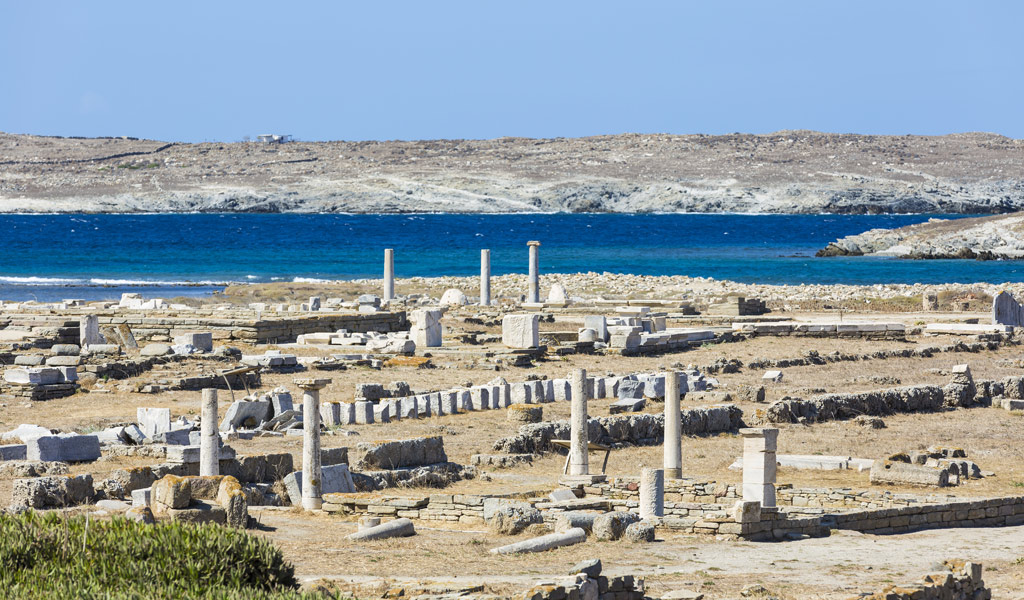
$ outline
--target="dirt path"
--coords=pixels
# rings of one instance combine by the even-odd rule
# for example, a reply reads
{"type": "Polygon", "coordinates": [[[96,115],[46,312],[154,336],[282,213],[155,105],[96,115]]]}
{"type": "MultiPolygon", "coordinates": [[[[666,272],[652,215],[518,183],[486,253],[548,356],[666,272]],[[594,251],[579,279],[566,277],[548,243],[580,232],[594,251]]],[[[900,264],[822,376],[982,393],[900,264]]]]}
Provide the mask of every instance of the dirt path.
{"type": "Polygon", "coordinates": [[[877,536],[839,530],[830,537],[783,543],[756,543],[679,535],[659,529],[658,542],[648,545],[596,541],[539,554],[498,557],[487,550],[518,539],[494,535],[480,526],[457,529],[417,522],[417,537],[360,544],[349,543],[344,536],[356,530],[355,523],[334,517],[306,515],[296,512],[265,511],[259,516],[266,535],[282,548],[304,583],[324,579],[350,585],[369,586],[420,583],[460,585],[501,584],[523,589],[565,575],[573,563],[586,558],[602,558],[607,575],[643,575],[653,596],[675,588],[699,589],[709,598],[727,598],[750,583],[759,583],[784,598],[848,598],[862,592],[881,589],[891,583],[912,583],[948,559],[959,558],[983,563],[994,598],[1024,599],[1024,565],[1012,564],[1024,555],[1024,527],[931,530],[899,535],[877,536]]]}

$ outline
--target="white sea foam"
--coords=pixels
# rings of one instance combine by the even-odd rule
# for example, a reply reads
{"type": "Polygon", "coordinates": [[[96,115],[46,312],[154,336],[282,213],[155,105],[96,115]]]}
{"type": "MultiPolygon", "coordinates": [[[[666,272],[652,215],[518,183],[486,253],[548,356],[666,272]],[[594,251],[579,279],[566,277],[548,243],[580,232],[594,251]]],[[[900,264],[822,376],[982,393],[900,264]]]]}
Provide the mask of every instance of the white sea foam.
{"type": "Polygon", "coordinates": [[[328,283],[332,280],[316,278],[300,277],[296,277],[291,281],[294,283],[311,283],[315,284],[324,283],[328,283]]]}
{"type": "Polygon", "coordinates": [[[66,278],[57,278],[37,277],[31,276],[27,277],[9,276],[0,276],[0,283],[6,283],[28,285],[67,285],[82,284],[86,281],[82,279],[66,278]]]}

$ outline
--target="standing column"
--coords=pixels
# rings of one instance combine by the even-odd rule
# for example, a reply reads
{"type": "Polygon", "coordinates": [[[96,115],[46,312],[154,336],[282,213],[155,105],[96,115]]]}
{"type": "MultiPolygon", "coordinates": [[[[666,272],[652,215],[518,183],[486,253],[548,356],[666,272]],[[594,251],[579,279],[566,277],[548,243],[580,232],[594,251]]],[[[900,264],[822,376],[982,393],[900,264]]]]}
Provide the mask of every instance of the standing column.
{"type": "Polygon", "coordinates": [[[585,369],[576,369],[570,373],[571,399],[571,438],[569,452],[569,475],[589,475],[588,438],[587,391],[587,377],[585,369]]]}
{"type": "Polygon", "coordinates": [[[394,249],[385,249],[384,254],[384,271],[383,294],[383,300],[387,303],[395,298],[394,288],[394,249]]]}
{"type": "Polygon", "coordinates": [[[539,290],[539,251],[538,249],[541,245],[539,241],[528,241],[529,251],[529,281],[528,302],[533,303],[540,303],[539,290]]]}
{"type": "Polygon", "coordinates": [[[679,384],[679,374],[675,371],[669,371],[664,374],[665,378],[665,409],[664,444],[664,478],[681,479],[681,414],[679,384]]]}
{"type": "Polygon", "coordinates": [[[321,459],[319,391],[330,383],[331,379],[298,379],[293,382],[303,391],[303,427],[304,437],[301,485],[302,507],[307,510],[319,510],[322,506],[322,480],[321,459]]]}
{"type": "Polygon", "coordinates": [[[664,517],[664,471],[660,469],[645,468],[641,470],[639,512],[641,519],[648,520],[654,517],[664,517]]]}
{"type": "Polygon", "coordinates": [[[487,307],[491,302],[490,277],[491,273],[490,258],[490,249],[481,249],[481,256],[480,285],[480,304],[487,307]]]}
{"type": "Polygon", "coordinates": [[[775,487],[777,466],[776,457],[778,428],[744,428],[739,430],[744,442],[743,465],[743,501],[758,501],[763,508],[774,508],[776,504],[776,492],[775,487]]]}
{"type": "Polygon", "coordinates": [[[219,472],[220,437],[218,427],[218,397],[216,389],[202,389],[201,419],[200,458],[199,476],[218,476],[219,472]]]}

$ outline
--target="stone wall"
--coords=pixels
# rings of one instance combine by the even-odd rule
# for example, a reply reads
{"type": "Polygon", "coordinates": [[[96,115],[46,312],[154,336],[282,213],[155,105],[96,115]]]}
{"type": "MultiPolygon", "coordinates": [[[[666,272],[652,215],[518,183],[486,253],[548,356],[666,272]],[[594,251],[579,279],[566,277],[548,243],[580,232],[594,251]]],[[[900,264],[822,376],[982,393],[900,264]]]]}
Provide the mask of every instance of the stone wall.
{"type": "Polygon", "coordinates": [[[891,585],[874,594],[857,596],[858,600],[991,600],[991,592],[983,583],[983,570],[981,564],[957,560],[944,562],[945,570],[925,575],[918,583],[891,585]]]}
{"type": "MultiPolygon", "coordinates": [[[[648,446],[662,443],[664,432],[664,414],[642,414],[594,418],[588,420],[588,435],[591,442],[612,446],[648,446]]],[[[557,450],[550,440],[568,440],[570,436],[569,420],[522,425],[517,434],[497,440],[492,449],[508,454],[541,453],[557,450]]],[[[682,434],[687,435],[702,435],[736,430],[743,426],[742,411],[734,405],[726,404],[682,411],[682,434]]]]}
{"type": "Polygon", "coordinates": [[[128,324],[137,341],[171,342],[176,336],[195,331],[211,332],[215,340],[243,342],[252,344],[265,343],[293,342],[299,334],[336,331],[343,328],[351,332],[389,332],[409,330],[405,311],[366,314],[318,313],[297,313],[285,316],[262,316],[258,321],[254,311],[212,311],[206,310],[167,312],[125,310],[101,313],[69,309],[65,315],[18,313],[0,315],[0,328],[27,332],[46,347],[55,343],[79,343],[79,316],[96,313],[100,327],[128,324]]]}
{"type": "Polygon", "coordinates": [[[980,499],[968,499],[942,503],[880,509],[858,510],[823,516],[821,521],[836,529],[845,529],[877,534],[900,533],[924,529],[971,527],[1011,526],[1024,524],[1024,495],[998,498],[980,499]]]}
{"type": "Polygon", "coordinates": [[[861,354],[844,354],[837,351],[825,354],[821,354],[816,351],[808,351],[803,356],[790,358],[759,358],[750,362],[747,367],[754,370],[767,369],[776,369],[797,366],[823,365],[827,363],[873,360],[883,360],[891,358],[928,358],[941,353],[951,353],[966,352],[973,353],[989,350],[997,350],[1001,345],[1008,344],[1017,345],[1017,341],[1008,337],[997,340],[969,343],[961,341],[943,346],[937,346],[884,350],[861,354]]]}

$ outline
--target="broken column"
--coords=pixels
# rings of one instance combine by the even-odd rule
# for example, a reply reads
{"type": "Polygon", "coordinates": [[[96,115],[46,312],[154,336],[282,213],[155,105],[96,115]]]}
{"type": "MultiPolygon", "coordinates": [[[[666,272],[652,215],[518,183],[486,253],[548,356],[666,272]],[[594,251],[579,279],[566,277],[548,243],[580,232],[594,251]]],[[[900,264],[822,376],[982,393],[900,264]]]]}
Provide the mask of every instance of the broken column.
{"type": "Polygon", "coordinates": [[[539,241],[528,241],[529,253],[529,287],[527,301],[531,303],[540,303],[539,292],[539,251],[538,249],[541,245],[539,241]]]}
{"type": "Polygon", "coordinates": [[[81,318],[79,322],[79,328],[80,332],[79,345],[83,351],[91,345],[98,345],[106,343],[99,330],[98,317],[95,315],[88,315],[81,318]]]}
{"type": "Polygon", "coordinates": [[[304,479],[301,492],[302,499],[301,503],[303,508],[307,510],[319,510],[322,506],[322,480],[320,434],[320,424],[319,391],[331,383],[329,379],[298,379],[293,382],[303,391],[303,427],[304,435],[302,471],[304,479]]]}
{"type": "Polygon", "coordinates": [[[219,476],[219,454],[220,438],[218,428],[218,397],[216,389],[202,389],[201,423],[199,476],[219,476]]]}
{"type": "Polygon", "coordinates": [[[394,249],[385,249],[383,292],[383,301],[388,302],[394,299],[395,295],[394,290],[394,249]]]}
{"type": "Polygon", "coordinates": [[[744,441],[743,464],[743,501],[758,501],[762,508],[772,508],[776,506],[775,489],[777,461],[776,456],[778,429],[774,428],[743,428],[738,430],[744,441]]]}
{"type": "Polygon", "coordinates": [[[491,270],[490,263],[490,249],[481,249],[481,256],[480,279],[480,306],[488,306],[491,302],[490,279],[491,270]]]}
{"type": "Polygon", "coordinates": [[[679,374],[674,371],[665,372],[665,404],[664,449],[664,477],[675,479],[681,478],[681,414],[679,384],[679,374]]]}
{"type": "Polygon", "coordinates": [[[434,347],[441,347],[443,342],[442,337],[442,330],[441,319],[444,311],[437,309],[418,309],[412,312],[411,317],[412,324],[411,329],[411,337],[417,348],[434,347]]]}
{"type": "Polygon", "coordinates": [[[571,395],[570,445],[569,452],[569,475],[589,475],[587,395],[587,378],[585,369],[575,369],[570,375],[571,395]]]}
{"type": "Polygon", "coordinates": [[[642,468],[639,491],[640,495],[639,506],[639,512],[641,519],[649,520],[649,519],[664,516],[664,471],[660,469],[642,468]]]}

